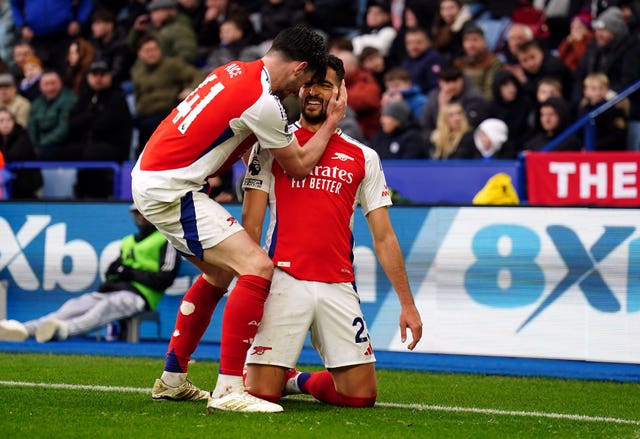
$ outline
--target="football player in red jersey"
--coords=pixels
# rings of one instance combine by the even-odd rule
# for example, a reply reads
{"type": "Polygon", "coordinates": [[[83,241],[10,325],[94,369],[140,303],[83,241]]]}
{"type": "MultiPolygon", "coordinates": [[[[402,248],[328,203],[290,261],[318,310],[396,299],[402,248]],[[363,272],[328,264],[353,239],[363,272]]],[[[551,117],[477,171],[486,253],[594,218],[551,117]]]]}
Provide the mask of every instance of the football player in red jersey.
{"type": "MultiPolygon", "coordinates": [[[[331,138],[323,155],[311,173],[302,180],[289,176],[270,152],[259,145],[254,147],[244,182],[246,204],[243,209],[243,225],[255,240],[259,242],[267,203],[271,214],[265,245],[276,267],[262,322],[247,356],[246,388],[252,395],[276,403],[282,394],[285,380],[284,393],[308,393],[324,403],[354,407],[374,406],[377,392],[373,349],[355,285],[352,229],[355,207],[359,204],[368,222],[376,255],[395,290],[401,306],[399,322],[401,342],[407,341],[407,328],[412,332],[408,349],[414,348],[422,336],[422,322],[411,292],[400,247],[389,218],[390,197],[378,155],[374,150],[355,141],[338,130],[331,138]],[[292,370],[297,362],[308,333],[327,370],[313,373],[298,373],[292,370]]],[[[307,142],[323,124],[334,87],[342,82],[344,74],[341,60],[330,55],[325,79],[311,80],[302,87],[299,95],[302,118],[292,129],[304,149],[307,142]]]]}

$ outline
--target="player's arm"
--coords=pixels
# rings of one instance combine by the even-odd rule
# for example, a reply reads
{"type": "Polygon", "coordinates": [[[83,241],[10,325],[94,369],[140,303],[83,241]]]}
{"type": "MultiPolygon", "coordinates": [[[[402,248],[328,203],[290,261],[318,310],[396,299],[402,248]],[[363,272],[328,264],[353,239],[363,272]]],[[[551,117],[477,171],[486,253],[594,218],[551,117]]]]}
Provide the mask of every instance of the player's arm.
{"type": "Polygon", "coordinates": [[[253,240],[260,245],[261,235],[268,199],[268,193],[263,190],[246,188],[243,199],[242,212],[242,225],[253,240]]]}
{"type": "Polygon", "coordinates": [[[411,292],[400,246],[391,223],[387,207],[380,207],[369,212],[366,216],[371,234],[375,253],[384,271],[395,290],[401,305],[400,320],[401,339],[404,343],[407,338],[406,331],[408,327],[412,335],[412,339],[407,348],[413,350],[422,336],[422,322],[411,292]]]}
{"type": "Polygon", "coordinates": [[[339,123],[344,117],[346,110],[347,95],[346,88],[342,80],[340,90],[334,87],[333,93],[326,110],[326,119],[320,128],[302,148],[295,137],[289,145],[283,148],[273,149],[271,151],[275,158],[280,164],[287,174],[294,178],[299,179],[306,177],[313,169],[321,157],[331,137],[335,132],[339,123]]]}

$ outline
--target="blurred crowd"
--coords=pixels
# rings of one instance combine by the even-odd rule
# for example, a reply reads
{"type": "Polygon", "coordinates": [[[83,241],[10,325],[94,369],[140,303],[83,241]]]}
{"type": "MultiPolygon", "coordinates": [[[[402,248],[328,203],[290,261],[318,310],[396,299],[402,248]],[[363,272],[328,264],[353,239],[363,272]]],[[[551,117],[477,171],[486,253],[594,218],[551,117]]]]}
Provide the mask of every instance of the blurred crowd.
{"type": "MultiPolygon", "coordinates": [[[[540,150],[562,131],[640,79],[640,0],[350,0],[102,0],[0,0],[0,159],[6,162],[32,160],[135,161],[155,127],[211,70],[232,60],[250,61],[262,57],[279,30],[302,23],[325,35],[330,51],[344,62],[349,100],[348,114],[341,127],[346,133],[375,149],[382,159],[513,159],[524,150],[540,150]]],[[[605,151],[640,150],[640,91],[611,106],[595,120],[595,149],[605,151]]],[[[112,188],[110,171],[79,171],[74,194],[79,198],[109,198],[112,188]]],[[[12,183],[12,198],[37,198],[43,182],[39,170],[19,170],[12,183]]],[[[231,174],[210,182],[217,201],[233,201],[235,197],[231,174]]],[[[562,142],[556,150],[583,150],[584,137],[579,131],[562,142]]],[[[297,99],[286,99],[283,103],[291,121],[298,119],[297,99]]]]}

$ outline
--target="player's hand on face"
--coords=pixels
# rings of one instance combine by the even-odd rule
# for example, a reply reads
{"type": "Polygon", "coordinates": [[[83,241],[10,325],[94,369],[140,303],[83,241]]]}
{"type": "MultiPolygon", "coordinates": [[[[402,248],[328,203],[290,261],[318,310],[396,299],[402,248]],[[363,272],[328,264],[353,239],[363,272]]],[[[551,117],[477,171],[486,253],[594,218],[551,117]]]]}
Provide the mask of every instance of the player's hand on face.
{"type": "Polygon", "coordinates": [[[401,341],[404,343],[407,339],[407,328],[411,331],[412,339],[407,347],[409,350],[413,350],[422,337],[422,330],[423,326],[420,315],[415,305],[410,305],[412,306],[403,307],[400,317],[400,321],[401,341]]]}
{"type": "Polygon", "coordinates": [[[337,124],[344,118],[346,114],[347,100],[347,92],[344,80],[342,80],[339,88],[337,87],[333,87],[333,92],[327,108],[327,119],[331,119],[333,121],[337,124]]]}

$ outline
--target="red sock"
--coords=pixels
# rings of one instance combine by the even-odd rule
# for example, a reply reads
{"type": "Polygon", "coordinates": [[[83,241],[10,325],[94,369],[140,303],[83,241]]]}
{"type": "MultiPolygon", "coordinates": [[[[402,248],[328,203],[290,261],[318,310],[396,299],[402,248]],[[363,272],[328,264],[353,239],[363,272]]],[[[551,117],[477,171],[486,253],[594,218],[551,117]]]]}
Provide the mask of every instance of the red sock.
{"type": "Polygon", "coordinates": [[[247,352],[257,331],[263,315],[264,303],[269,293],[271,281],[255,275],[243,275],[238,278],[236,284],[227,301],[223,315],[222,324],[220,363],[220,374],[241,376],[247,352]]]}
{"type": "Polygon", "coordinates": [[[330,371],[326,371],[315,372],[311,373],[308,379],[303,383],[301,383],[301,389],[303,392],[311,395],[318,400],[327,404],[350,407],[371,407],[375,404],[376,396],[368,397],[360,397],[345,395],[338,393],[336,389],[330,371]]]}
{"type": "Polygon", "coordinates": [[[247,392],[256,397],[273,403],[277,403],[280,399],[280,395],[270,395],[262,394],[250,391],[247,390],[247,392]]]}
{"type": "Polygon", "coordinates": [[[164,370],[170,372],[186,373],[191,354],[193,354],[209,324],[211,318],[217,304],[228,290],[210,284],[200,275],[183,297],[177,315],[175,327],[170,340],[164,370]]]}

